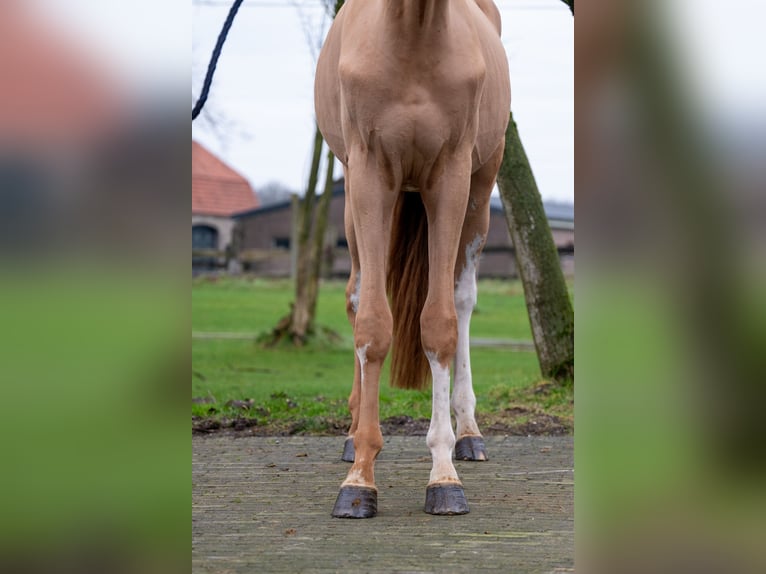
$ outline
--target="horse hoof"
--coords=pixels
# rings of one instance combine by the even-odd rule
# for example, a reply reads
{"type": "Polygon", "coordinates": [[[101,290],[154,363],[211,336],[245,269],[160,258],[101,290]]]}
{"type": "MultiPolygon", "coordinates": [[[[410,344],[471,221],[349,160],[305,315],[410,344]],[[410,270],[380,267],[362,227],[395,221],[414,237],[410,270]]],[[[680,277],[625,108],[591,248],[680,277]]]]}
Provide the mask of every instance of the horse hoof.
{"type": "Polygon", "coordinates": [[[370,518],[375,516],[377,512],[377,492],[375,489],[358,486],[343,486],[340,490],[331,516],[338,518],[370,518]]]}
{"type": "Polygon", "coordinates": [[[455,460],[480,461],[487,461],[488,459],[484,442],[482,436],[467,436],[458,440],[455,446],[455,460]]]}
{"type": "Polygon", "coordinates": [[[425,508],[424,509],[426,513],[437,515],[450,515],[467,514],[469,510],[462,485],[457,484],[436,484],[427,487],[425,508]]]}
{"type": "Polygon", "coordinates": [[[347,462],[354,462],[355,458],[354,442],[352,437],[350,437],[345,440],[343,453],[340,460],[347,462]]]}

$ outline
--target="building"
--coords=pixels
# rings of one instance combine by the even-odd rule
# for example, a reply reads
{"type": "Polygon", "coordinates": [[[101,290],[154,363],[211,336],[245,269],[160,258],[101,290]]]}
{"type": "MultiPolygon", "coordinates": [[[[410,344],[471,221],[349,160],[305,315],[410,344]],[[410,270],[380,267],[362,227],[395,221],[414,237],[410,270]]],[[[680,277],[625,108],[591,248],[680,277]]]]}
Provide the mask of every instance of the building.
{"type": "MultiPolygon", "coordinates": [[[[231,216],[238,212],[255,210],[259,204],[257,197],[247,180],[197,142],[192,141],[192,246],[193,252],[224,252],[231,243],[234,221],[231,216]]],[[[206,259],[198,256],[196,260],[206,259]]]]}
{"type": "MultiPolygon", "coordinates": [[[[260,275],[271,276],[289,276],[292,263],[292,241],[293,202],[284,202],[241,212],[233,216],[237,223],[238,255],[246,270],[260,275]]],[[[482,254],[479,270],[480,277],[517,277],[513,250],[500,198],[496,197],[491,200],[490,226],[486,245],[482,254]]],[[[345,277],[350,271],[350,262],[344,228],[344,183],[342,179],[335,182],[328,221],[325,256],[326,275],[345,277]]],[[[571,204],[545,202],[544,206],[565,275],[574,275],[574,210],[571,204]]]]}

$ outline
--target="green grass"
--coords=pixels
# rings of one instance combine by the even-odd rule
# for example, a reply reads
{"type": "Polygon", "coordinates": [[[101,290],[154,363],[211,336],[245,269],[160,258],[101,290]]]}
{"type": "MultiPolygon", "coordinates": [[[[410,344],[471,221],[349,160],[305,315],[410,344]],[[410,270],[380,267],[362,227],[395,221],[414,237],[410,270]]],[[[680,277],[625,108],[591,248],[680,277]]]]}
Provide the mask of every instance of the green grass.
{"type": "Polygon", "coordinates": [[[186,366],[186,342],[178,338],[189,297],[175,278],[152,273],[121,260],[111,269],[82,260],[47,258],[6,265],[0,287],[0,360],[3,366],[5,407],[0,422],[3,435],[16,437],[4,442],[0,490],[14,494],[3,498],[0,551],[34,564],[58,563],[96,542],[103,556],[128,557],[137,571],[168,570],[166,561],[144,564],[151,554],[166,559],[188,540],[188,520],[179,529],[176,516],[187,513],[189,492],[178,485],[187,484],[191,451],[182,416],[175,399],[182,367],[186,366]]]}
{"type": "MultiPolygon", "coordinates": [[[[282,425],[292,431],[321,432],[336,430],[348,422],[347,398],[353,378],[353,334],[345,316],[344,281],[331,281],[321,284],[316,323],[340,333],[342,342],[336,344],[312,343],[301,349],[284,347],[265,349],[254,340],[210,339],[192,339],[192,397],[210,397],[213,403],[192,403],[192,414],[198,417],[214,418],[242,416],[258,420],[258,424],[282,425]],[[226,406],[227,401],[252,399],[252,406],[246,410],[226,406]]],[[[293,296],[290,281],[240,278],[196,279],[192,285],[193,332],[267,333],[286,313],[293,296]]],[[[535,353],[476,347],[472,352],[473,377],[478,413],[499,412],[524,400],[524,391],[539,382],[541,377],[535,353]]],[[[519,282],[483,281],[479,284],[479,300],[472,324],[472,337],[491,338],[531,339],[522,290],[519,282]]],[[[384,368],[380,392],[380,419],[402,415],[429,419],[431,410],[430,389],[421,392],[395,389],[388,384],[388,361],[384,368]]],[[[562,415],[571,416],[571,390],[556,400],[562,415]]],[[[535,408],[546,408],[535,402],[535,408]]]]}
{"type": "MultiPolygon", "coordinates": [[[[293,298],[293,285],[287,280],[247,279],[233,279],[227,278],[212,280],[202,278],[193,282],[192,290],[193,330],[208,332],[265,332],[274,326],[286,313],[293,298]]],[[[471,332],[474,337],[521,339],[532,339],[521,284],[517,281],[486,280],[479,283],[478,303],[473,315],[471,332]]],[[[344,297],[345,281],[329,281],[322,284],[317,309],[317,323],[338,332],[348,341],[352,341],[352,330],[346,318],[344,297]]]]}

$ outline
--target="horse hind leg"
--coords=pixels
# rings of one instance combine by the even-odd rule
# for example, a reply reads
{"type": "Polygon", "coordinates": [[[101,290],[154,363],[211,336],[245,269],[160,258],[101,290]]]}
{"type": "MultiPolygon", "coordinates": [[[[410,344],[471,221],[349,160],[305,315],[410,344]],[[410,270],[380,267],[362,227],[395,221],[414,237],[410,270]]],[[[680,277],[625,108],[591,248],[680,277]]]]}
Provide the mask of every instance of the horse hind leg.
{"type": "Polygon", "coordinates": [[[476,399],[473,389],[470,356],[470,343],[469,332],[471,316],[477,300],[477,268],[480,254],[486,240],[489,225],[490,211],[489,202],[497,171],[502,160],[503,146],[501,146],[487,163],[472,176],[470,196],[463,225],[455,270],[455,302],[458,325],[458,340],[454,366],[455,375],[451,405],[455,414],[457,430],[457,440],[455,446],[455,456],[456,460],[487,461],[488,457],[484,441],[475,418],[476,399]]]}
{"type": "Polygon", "coordinates": [[[451,405],[455,415],[457,430],[457,440],[455,446],[455,459],[460,460],[483,461],[488,459],[485,445],[475,417],[476,398],[473,390],[470,357],[470,344],[469,331],[471,316],[477,299],[476,266],[480,251],[486,237],[486,231],[473,233],[473,240],[463,239],[460,246],[464,262],[456,267],[455,302],[458,325],[458,340],[454,365],[454,384],[451,405]]]}
{"type": "MultiPolygon", "coordinates": [[[[344,222],[346,235],[351,261],[351,270],[349,279],[346,289],[346,306],[347,316],[350,324],[354,329],[359,303],[359,298],[361,283],[361,272],[359,266],[359,259],[350,204],[350,197],[347,173],[345,178],[346,186],[346,197],[344,209],[344,222]]],[[[354,441],[354,435],[358,427],[361,392],[361,367],[359,359],[355,352],[354,361],[355,365],[352,389],[348,401],[349,410],[351,414],[352,422],[344,446],[341,460],[353,463],[355,458],[354,441]]]]}
{"type": "MultiPolygon", "coordinates": [[[[359,416],[361,393],[361,369],[360,360],[355,352],[354,363],[354,375],[352,389],[348,401],[348,406],[352,421],[346,438],[344,444],[341,460],[347,462],[354,462],[355,457],[354,442],[354,436],[359,424],[359,416]]],[[[353,279],[355,277],[359,278],[359,271],[352,272],[352,281],[356,287],[350,287],[347,291],[347,306],[357,305],[354,301],[359,296],[354,294],[358,292],[358,279],[353,279]]],[[[352,325],[353,327],[356,314],[354,310],[353,315],[350,311],[349,316],[353,316],[352,325]]]]}

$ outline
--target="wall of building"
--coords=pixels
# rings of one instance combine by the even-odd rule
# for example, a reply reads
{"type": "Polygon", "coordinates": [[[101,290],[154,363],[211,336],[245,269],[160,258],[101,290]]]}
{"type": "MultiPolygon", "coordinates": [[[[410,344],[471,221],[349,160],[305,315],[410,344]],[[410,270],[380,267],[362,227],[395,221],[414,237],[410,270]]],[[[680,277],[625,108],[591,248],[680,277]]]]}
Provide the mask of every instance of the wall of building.
{"type": "MultiPolygon", "coordinates": [[[[245,263],[245,269],[254,273],[270,276],[289,276],[292,262],[290,251],[292,243],[290,236],[293,217],[291,205],[285,204],[262,209],[238,218],[238,231],[241,242],[240,252],[245,263]]],[[[517,277],[516,266],[506,222],[502,211],[492,209],[486,246],[479,265],[480,277],[517,277]]],[[[330,276],[347,277],[350,271],[350,259],[345,241],[344,216],[344,194],[338,193],[331,199],[325,254],[330,276]]],[[[574,246],[574,229],[553,229],[553,239],[560,251],[565,251],[568,246],[574,246]]],[[[563,271],[570,276],[574,274],[574,259],[572,254],[561,253],[563,271]]]]}
{"type": "Polygon", "coordinates": [[[208,225],[218,230],[218,244],[216,249],[221,250],[225,250],[226,246],[231,242],[235,222],[231,218],[227,217],[200,215],[192,215],[192,226],[199,225],[208,225]]]}

